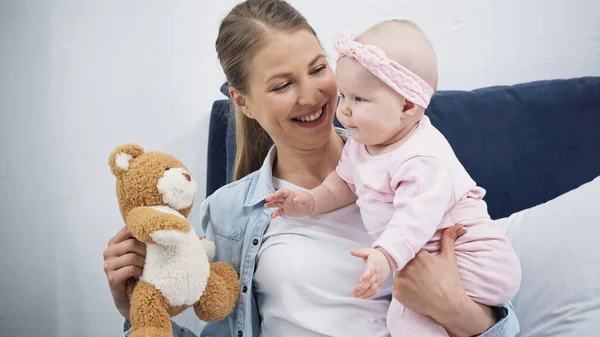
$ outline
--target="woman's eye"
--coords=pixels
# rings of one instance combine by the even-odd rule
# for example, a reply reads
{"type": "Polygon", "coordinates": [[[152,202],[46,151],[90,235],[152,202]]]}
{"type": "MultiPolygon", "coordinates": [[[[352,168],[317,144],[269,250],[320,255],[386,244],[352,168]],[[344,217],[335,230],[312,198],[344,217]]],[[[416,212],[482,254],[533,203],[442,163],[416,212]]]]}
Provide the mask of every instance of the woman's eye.
{"type": "Polygon", "coordinates": [[[291,83],[287,82],[283,84],[274,88],[273,91],[281,91],[287,88],[291,83]]]}
{"type": "Polygon", "coordinates": [[[355,101],[358,102],[362,102],[366,101],[366,100],[360,97],[355,97],[355,101]]]}
{"type": "Polygon", "coordinates": [[[321,72],[326,69],[326,66],[324,65],[322,65],[318,67],[314,70],[313,70],[312,74],[317,74],[321,72]]]}

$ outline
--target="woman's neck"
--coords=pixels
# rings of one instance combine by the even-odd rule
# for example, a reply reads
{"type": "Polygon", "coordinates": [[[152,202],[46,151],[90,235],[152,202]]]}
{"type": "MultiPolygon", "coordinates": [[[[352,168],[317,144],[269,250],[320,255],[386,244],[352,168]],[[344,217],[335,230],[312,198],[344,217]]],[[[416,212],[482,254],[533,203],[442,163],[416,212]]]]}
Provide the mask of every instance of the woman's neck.
{"type": "Polygon", "coordinates": [[[277,147],[277,156],[273,171],[273,176],[293,184],[307,189],[311,189],[320,185],[325,179],[336,167],[340,159],[344,143],[334,128],[326,143],[319,147],[309,150],[298,150],[283,146],[277,147]]]}

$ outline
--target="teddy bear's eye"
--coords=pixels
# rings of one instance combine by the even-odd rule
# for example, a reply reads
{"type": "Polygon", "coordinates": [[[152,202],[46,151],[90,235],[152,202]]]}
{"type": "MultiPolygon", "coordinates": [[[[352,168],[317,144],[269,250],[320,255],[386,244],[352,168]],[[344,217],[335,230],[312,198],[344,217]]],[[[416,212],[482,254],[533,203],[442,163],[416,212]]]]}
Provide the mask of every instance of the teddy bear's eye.
{"type": "Polygon", "coordinates": [[[165,168],[164,172],[165,170],[165,172],[171,169],[172,168],[167,168],[169,167],[165,168]]]}

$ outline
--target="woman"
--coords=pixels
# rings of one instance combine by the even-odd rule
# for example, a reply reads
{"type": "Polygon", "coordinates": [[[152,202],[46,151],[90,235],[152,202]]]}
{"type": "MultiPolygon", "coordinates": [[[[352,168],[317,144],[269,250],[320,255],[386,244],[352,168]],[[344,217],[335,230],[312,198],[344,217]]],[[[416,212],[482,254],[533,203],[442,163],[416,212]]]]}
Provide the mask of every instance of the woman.
{"type": "MultiPolygon", "coordinates": [[[[234,182],[217,191],[196,209],[192,223],[203,231],[217,246],[215,259],[231,263],[240,273],[241,291],[237,307],[228,319],[206,325],[200,336],[388,336],[385,319],[391,293],[391,284],[385,284],[377,295],[364,288],[364,298],[355,298],[352,292],[363,269],[363,262],[350,255],[349,249],[368,246],[373,242],[362,225],[356,204],[316,217],[294,219],[282,218],[271,220],[271,213],[264,209],[264,197],[278,188],[309,189],[319,185],[336,166],[347,136],[343,130],[335,130],[332,125],[337,101],[337,91],[333,74],[314,31],[300,13],[282,0],[250,0],[236,6],[222,22],[216,44],[217,52],[229,84],[229,93],[235,108],[237,148],[234,182]]],[[[459,229],[456,225],[446,232],[442,252],[434,256],[422,251],[394,279],[394,297],[410,309],[432,317],[455,336],[515,336],[519,332],[518,323],[510,306],[492,309],[473,302],[466,294],[459,281],[453,245],[459,229]]],[[[129,305],[124,285],[127,278],[140,276],[146,247],[134,240],[125,228],[112,238],[105,253],[105,268],[115,305],[124,317],[128,319],[129,305]]],[[[194,336],[191,332],[173,324],[174,336],[194,336]]],[[[127,336],[128,323],[126,319],[125,330],[127,336]]]]}

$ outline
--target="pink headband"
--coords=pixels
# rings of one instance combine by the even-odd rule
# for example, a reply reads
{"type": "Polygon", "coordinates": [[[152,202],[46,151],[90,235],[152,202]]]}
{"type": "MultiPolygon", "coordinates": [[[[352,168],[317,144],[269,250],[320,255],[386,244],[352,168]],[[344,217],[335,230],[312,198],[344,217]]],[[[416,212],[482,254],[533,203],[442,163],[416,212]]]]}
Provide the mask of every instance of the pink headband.
{"type": "Polygon", "coordinates": [[[404,97],[415,104],[424,108],[428,107],[430,100],[434,93],[434,89],[422,79],[403,66],[388,58],[380,48],[372,45],[364,45],[352,39],[349,31],[341,31],[336,34],[334,45],[339,56],[338,59],[347,56],[355,59],[368,70],[404,97]]]}

